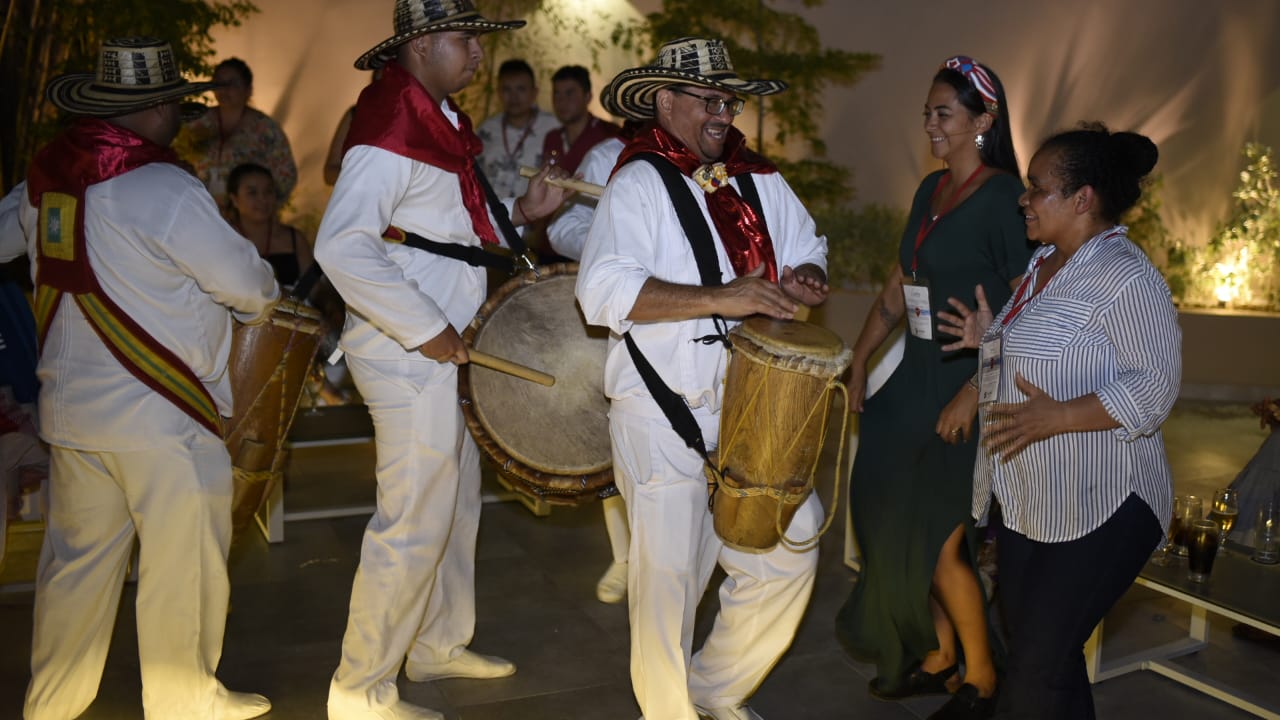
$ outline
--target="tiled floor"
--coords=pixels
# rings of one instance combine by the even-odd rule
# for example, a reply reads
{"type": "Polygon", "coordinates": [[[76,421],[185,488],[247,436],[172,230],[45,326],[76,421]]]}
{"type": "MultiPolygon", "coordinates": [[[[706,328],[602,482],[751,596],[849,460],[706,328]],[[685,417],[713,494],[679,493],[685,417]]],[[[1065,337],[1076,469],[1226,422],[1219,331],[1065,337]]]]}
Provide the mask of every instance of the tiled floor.
{"type": "MultiPolygon", "coordinates": [[[[405,699],[445,711],[451,720],[633,720],[639,713],[629,689],[625,607],[602,605],[594,599],[594,584],[609,556],[598,506],[556,510],[548,517],[536,518],[515,502],[486,504],[479,545],[477,650],[511,657],[521,668],[512,678],[486,682],[457,680],[420,684],[400,680],[405,699]]],[[[229,687],[265,693],[274,700],[273,720],[322,718],[328,679],[336,663],[364,518],[352,517],[287,523],[285,543],[269,546],[255,535],[236,550],[233,560],[233,596],[220,675],[229,687]]],[[[943,701],[936,698],[886,704],[870,699],[864,687],[874,668],[849,660],[832,637],[832,619],[856,576],[842,564],[842,535],[837,528],[823,540],[819,575],[812,604],[792,648],[755,695],[751,704],[769,720],[892,719],[924,718],[943,701]]],[[[1179,490],[1205,493],[1228,482],[1261,442],[1262,432],[1243,408],[1183,404],[1166,428],[1179,490]]],[[[1094,688],[1100,719],[1142,717],[1169,720],[1248,717],[1244,713],[1150,672],[1139,672],[1103,682],[1094,688]]],[[[315,509],[336,497],[355,502],[371,500],[372,453],[369,445],[297,450],[287,500],[291,511],[315,509]]],[[[1234,639],[1229,621],[1213,621],[1210,648],[1184,660],[1187,665],[1233,681],[1276,706],[1280,704],[1280,649],[1234,639]]],[[[1186,632],[1187,606],[1140,587],[1131,591],[1109,617],[1107,651],[1117,653],[1186,632]]],[[[98,699],[85,718],[141,718],[131,588],[127,590],[98,699]]],[[[0,719],[18,718],[28,670],[31,594],[0,594],[0,719]]],[[[717,599],[709,592],[700,615],[700,635],[706,631],[717,599]]]]}

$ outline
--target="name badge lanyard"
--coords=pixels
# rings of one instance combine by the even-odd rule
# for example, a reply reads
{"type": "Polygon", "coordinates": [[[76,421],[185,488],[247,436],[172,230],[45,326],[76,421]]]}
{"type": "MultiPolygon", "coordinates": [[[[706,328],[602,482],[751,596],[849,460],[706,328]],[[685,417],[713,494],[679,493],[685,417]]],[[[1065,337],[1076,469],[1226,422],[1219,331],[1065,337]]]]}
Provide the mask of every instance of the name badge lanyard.
{"type": "Polygon", "coordinates": [[[1030,271],[1023,280],[1012,299],[1010,311],[1005,315],[995,333],[991,338],[982,341],[980,349],[979,382],[979,405],[985,405],[995,401],[998,397],[1003,353],[1002,348],[1003,332],[1030,302],[1035,294],[1027,292],[1033,285],[1045,258],[1043,255],[1036,260],[1030,271]]]}
{"type": "MultiPolygon", "coordinates": [[[[973,182],[985,166],[980,163],[976,169],[970,174],[951,197],[945,207],[941,209],[939,213],[923,220],[917,234],[914,245],[911,266],[912,283],[917,281],[918,259],[918,252],[925,239],[942,217],[952,210],[954,206],[967,187],[973,182]]],[[[952,174],[948,172],[941,180],[931,195],[930,200],[930,206],[948,183],[952,174]]]]}
{"type": "MultiPolygon", "coordinates": [[[[927,282],[921,282],[918,278],[918,252],[925,239],[943,216],[951,210],[965,190],[984,168],[980,163],[948,201],[938,214],[925,217],[920,224],[913,249],[910,269],[911,277],[909,281],[903,281],[902,288],[909,333],[913,336],[925,340],[933,340],[933,324],[932,305],[927,282]]],[[[952,176],[949,172],[940,179],[930,198],[931,207],[952,176]]]]}

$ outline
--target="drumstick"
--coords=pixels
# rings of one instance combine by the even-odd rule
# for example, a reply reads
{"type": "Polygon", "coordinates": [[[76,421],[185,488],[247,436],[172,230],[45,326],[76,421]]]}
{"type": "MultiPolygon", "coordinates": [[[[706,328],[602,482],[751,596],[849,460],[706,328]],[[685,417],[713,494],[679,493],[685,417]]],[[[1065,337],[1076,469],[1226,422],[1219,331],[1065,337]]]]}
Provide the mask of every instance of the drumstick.
{"type": "MultiPolygon", "coordinates": [[[[550,185],[572,190],[598,199],[604,191],[603,186],[571,178],[556,178],[546,177],[545,182],[550,185]]],[[[521,166],[519,170],[521,176],[525,178],[532,178],[541,170],[527,166],[521,166]]]]}
{"type": "Polygon", "coordinates": [[[525,366],[472,349],[467,349],[471,363],[549,387],[555,385],[555,378],[551,375],[541,372],[525,366]]]}

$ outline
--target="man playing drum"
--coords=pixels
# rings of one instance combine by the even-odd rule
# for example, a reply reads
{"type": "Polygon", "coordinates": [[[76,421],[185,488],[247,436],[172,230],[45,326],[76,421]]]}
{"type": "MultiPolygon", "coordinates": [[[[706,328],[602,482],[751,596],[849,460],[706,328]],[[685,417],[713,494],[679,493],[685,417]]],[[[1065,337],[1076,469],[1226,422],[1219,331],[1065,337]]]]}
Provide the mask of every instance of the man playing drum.
{"type": "MultiPolygon", "coordinates": [[[[795,551],[780,545],[767,552],[749,553],[729,548],[715,535],[707,501],[703,451],[716,442],[727,357],[720,341],[729,323],[756,313],[789,320],[800,306],[824,301],[826,239],[816,235],[813,220],[769,161],[746,148],[732,121],[743,108],[742,95],[768,95],[786,89],[781,81],[739,79],[721,41],[686,37],[663,45],[654,64],[621,72],[604,91],[628,118],[656,120],[629,142],[598,206],[582,259],[576,295],[589,322],[607,326],[616,334],[606,366],[605,389],[611,400],[610,426],[616,475],[627,506],[632,532],[629,567],[632,684],[642,711],[652,720],[752,720],[760,716],[743,704],[791,642],[812,590],[817,550],[795,551]],[[715,625],[699,653],[691,655],[693,617],[717,561],[727,572],[715,625]]],[[[813,536],[821,522],[821,505],[812,495],[796,514],[787,536],[800,540],[813,536]]]]}
{"type": "Polygon", "coordinates": [[[216,678],[230,594],[226,563],[231,535],[232,465],[222,438],[223,417],[233,414],[228,362],[233,316],[246,321],[265,320],[280,293],[269,265],[224,221],[207,190],[168,147],[180,126],[179,100],[213,86],[181,79],[169,43],[141,37],[104,42],[97,73],[63,75],[49,84],[46,96],[60,109],[83,117],[36,154],[29,171],[19,217],[34,266],[38,326],[41,337],[39,414],[42,437],[51,444],[50,505],[36,584],[31,679],[23,712],[27,720],[66,720],[80,715],[96,697],[135,535],[140,542],[137,623],[143,704],[147,718],[241,720],[267,713],[271,703],[259,695],[229,692],[216,678]]]}
{"type": "Polygon", "coordinates": [[[544,184],[545,171],[533,179],[525,196],[497,207],[486,204],[485,181],[475,166],[480,144],[467,118],[448,97],[468,85],[482,59],[479,34],[521,27],[524,21],[496,22],[481,18],[469,0],[396,0],[394,35],[356,60],[357,69],[384,68],[383,75],[362,92],[348,137],[340,174],[318,233],[315,257],[347,304],[348,316],[341,343],[353,377],[370,410],[376,430],[378,507],[366,530],[353,589],[341,660],[331,682],[328,703],[329,719],[443,718],[442,714],[401,701],[395,681],[403,663],[408,679],[417,682],[449,677],[496,678],[514,673],[512,662],[468,651],[475,627],[474,557],[481,504],[478,450],[466,429],[458,404],[456,364],[468,362],[468,352],[459,335],[485,299],[485,269],[440,253],[468,251],[499,240],[496,229],[545,217],[560,205],[564,192],[544,184]],[[430,252],[382,240],[390,225],[433,242],[430,252]]]}

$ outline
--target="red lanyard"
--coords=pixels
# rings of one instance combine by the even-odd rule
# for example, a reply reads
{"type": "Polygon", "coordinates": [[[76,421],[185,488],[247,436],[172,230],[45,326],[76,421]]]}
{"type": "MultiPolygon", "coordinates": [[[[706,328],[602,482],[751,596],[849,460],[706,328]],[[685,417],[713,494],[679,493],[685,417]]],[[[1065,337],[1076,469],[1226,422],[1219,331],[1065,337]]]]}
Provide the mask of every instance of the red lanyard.
{"type": "Polygon", "coordinates": [[[504,118],[503,122],[502,133],[504,144],[504,151],[508,159],[514,159],[521,151],[525,142],[532,132],[534,123],[537,117],[535,113],[529,120],[517,142],[514,154],[510,148],[507,133],[507,126],[504,118]]]}
{"type": "MultiPolygon", "coordinates": [[[[941,218],[951,210],[964,191],[985,167],[981,162],[978,166],[951,197],[947,205],[936,215],[923,219],[915,241],[911,265],[911,271],[914,280],[918,265],[918,251],[927,235],[931,232],[941,218]]],[[[930,198],[930,207],[950,179],[951,175],[949,171],[939,182],[930,198]]]]}
{"type": "MultiPolygon", "coordinates": [[[[1022,299],[1028,288],[1034,281],[1040,267],[1048,255],[1038,258],[1014,295],[1012,301],[1012,307],[1001,323],[1002,327],[1009,325],[1013,320],[1031,300],[1036,294],[1028,295],[1026,299],[1022,299]]],[[[1104,241],[1124,233],[1120,228],[1114,228],[1096,239],[1099,241],[1104,241]]],[[[1049,282],[1045,282],[1045,287],[1041,287],[1040,292],[1042,293],[1049,282]]]]}
{"type": "Polygon", "coordinates": [[[1006,315],[1001,323],[1002,327],[1007,326],[1021,311],[1031,300],[1034,294],[1028,295],[1026,299],[1022,300],[1023,295],[1034,281],[1040,267],[1045,259],[1045,255],[1036,260],[1031,271],[1026,276],[1013,297],[1011,310],[1006,315]]]}

